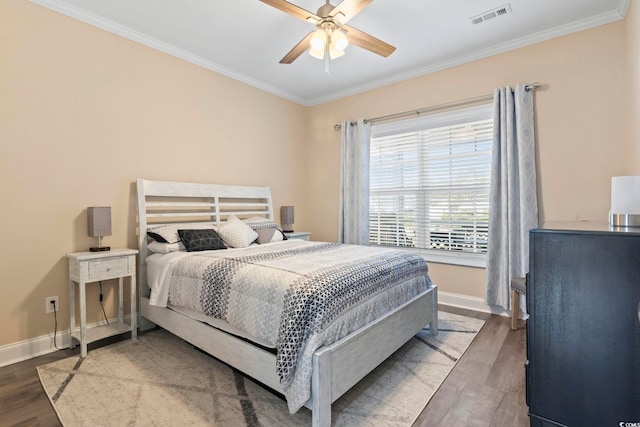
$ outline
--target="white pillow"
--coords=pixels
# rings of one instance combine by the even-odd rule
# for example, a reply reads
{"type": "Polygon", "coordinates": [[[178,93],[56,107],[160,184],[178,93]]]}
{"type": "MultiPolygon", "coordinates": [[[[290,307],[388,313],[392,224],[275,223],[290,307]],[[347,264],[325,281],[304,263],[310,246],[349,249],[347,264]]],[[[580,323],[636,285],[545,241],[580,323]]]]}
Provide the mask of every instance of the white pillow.
{"type": "Polygon", "coordinates": [[[184,251],[187,249],[182,242],[172,243],[162,243],[154,240],[149,242],[147,246],[148,250],[154,253],[162,253],[164,254],[176,251],[184,251]]]}
{"type": "Polygon", "coordinates": [[[218,235],[230,246],[234,248],[240,248],[247,247],[258,238],[258,234],[253,229],[233,215],[230,215],[225,223],[220,225],[217,230],[218,235]]]}

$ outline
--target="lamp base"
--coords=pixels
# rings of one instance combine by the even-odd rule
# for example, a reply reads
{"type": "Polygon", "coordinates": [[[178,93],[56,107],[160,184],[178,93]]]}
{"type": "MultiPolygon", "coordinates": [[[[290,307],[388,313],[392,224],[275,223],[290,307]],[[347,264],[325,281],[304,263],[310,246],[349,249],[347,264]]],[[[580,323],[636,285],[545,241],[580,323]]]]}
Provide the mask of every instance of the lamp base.
{"type": "Polygon", "coordinates": [[[92,247],[91,246],[90,251],[93,252],[110,251],[110,247],[106,246],[104,247],[92,247]]]}
{"type": "Polygon", "coordinates": [[[640,214],[615,214],[611,213],[609,222],[611,226],[620,227],[640,227],[640,214]]]}

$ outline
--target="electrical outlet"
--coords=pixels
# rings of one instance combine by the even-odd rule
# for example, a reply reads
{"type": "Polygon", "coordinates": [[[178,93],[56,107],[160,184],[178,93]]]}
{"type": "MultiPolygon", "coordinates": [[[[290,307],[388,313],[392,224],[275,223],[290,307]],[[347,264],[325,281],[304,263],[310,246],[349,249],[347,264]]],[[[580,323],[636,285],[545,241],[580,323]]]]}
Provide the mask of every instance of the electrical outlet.
{"type": "Polygon", "coordinates": [[[46,307],[46,313],[53,313],[54,311],[54,307],[55,307],[55,311],[59,311],[60,307],[59,302],[59,297],[57,296],[52,296],[50,297],[46,297],[45,301],[46,307]],[[54,305],[52,302],[55,302],[55,306],[54,305]]]}

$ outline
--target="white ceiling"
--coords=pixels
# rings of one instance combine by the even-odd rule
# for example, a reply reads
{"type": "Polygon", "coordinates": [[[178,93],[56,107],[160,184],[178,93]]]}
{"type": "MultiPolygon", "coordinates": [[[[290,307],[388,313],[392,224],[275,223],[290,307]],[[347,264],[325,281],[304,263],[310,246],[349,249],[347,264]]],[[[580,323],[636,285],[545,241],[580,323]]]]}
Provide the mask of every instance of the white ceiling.
{"type": "MultiPolygon", "coordinates": [[[[323,61],[304,53],[291,65],[279,64],[279,60],[300,40],[313,29],[312,24],[299,20],[256,0],[30,0],[41,5],[304,105],[314,105],[391,83],[621,19],[625,17],[630,0],[375,0],[350,21],[350,25],[395,46],[397,50],[386,59],[352,45],[347,48],[344,56],[330,62],[330,74],[325,73],[323,61]],[[511,13],[476,25],[472,25],[469,18],[506,4],[510,5],[511,13]]],[[[289,0],[294,4],[315,13],[325,0],[289,0]]]]}

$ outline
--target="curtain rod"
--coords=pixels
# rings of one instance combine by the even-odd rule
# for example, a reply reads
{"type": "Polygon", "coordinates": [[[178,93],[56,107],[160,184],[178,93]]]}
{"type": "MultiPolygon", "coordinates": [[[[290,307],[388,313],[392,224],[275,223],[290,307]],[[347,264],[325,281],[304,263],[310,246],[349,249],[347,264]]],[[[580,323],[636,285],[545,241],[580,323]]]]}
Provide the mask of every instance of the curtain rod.
{"type": "MultiPolygon", "coordinates": [[[[488,94],[480,96],[427,107],[417,110],[412,110],[394,114],[376,117],[364,120],[365,123],[370,122],[372,123],[378,121],[386,121],[413,115],[418,116],[425,113],[476,103],[486,101],[493,99],[493,94],[488,94]]],[[[525,91],[528,92],[540,88],[541,84],[536,82],[534,83],[525,85],[525,91]]],[[[335,124],[333,129],[338,130],[342,128],[341,124],[335,124]]],[[[357,122],[350,122],[351,125],[355,125],[357,122]]]]}

